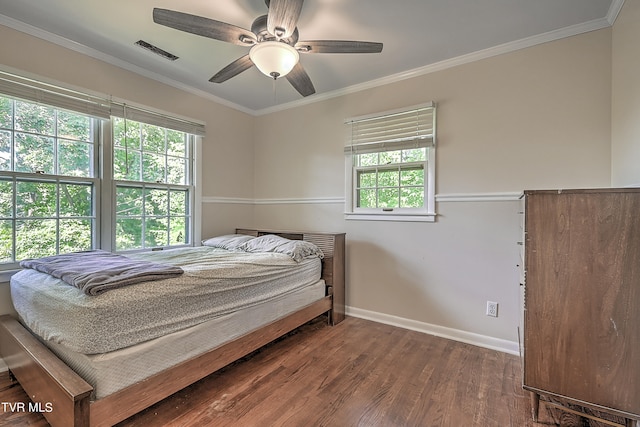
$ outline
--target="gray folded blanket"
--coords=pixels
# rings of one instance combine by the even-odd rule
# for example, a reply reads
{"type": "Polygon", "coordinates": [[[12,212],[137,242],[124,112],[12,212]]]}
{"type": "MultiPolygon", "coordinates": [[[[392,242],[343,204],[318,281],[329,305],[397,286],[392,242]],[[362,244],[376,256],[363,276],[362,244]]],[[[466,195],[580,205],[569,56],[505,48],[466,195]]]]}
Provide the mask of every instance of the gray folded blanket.
{"type": "Polygon", "coordinates": [[[70,253],[29,260],[25,260],[20,263],[20,267],[33,269],[48,274],[82,290],[86,295],[97,295],[109,290],[145,281],[162,279],[176,276],[182,274],[183,270],[179,267],[140,260],[136,260],[101,250],[70,253]]]}

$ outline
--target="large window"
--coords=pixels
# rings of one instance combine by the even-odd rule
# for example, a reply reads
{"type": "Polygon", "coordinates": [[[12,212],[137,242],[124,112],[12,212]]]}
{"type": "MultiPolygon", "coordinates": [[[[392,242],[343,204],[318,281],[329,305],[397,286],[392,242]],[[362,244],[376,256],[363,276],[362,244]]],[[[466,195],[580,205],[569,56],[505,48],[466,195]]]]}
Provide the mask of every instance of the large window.
{"type": "Polygon", "coordinates": [[[95,197],[98,186],[95,156],[100,120],[84,115],[14,99],[0,95],[0,264],[13,263],[22,259],[53,255],[57,253],[91,249],[95,245],[96,218],[95,197]]]}
{"type": "Polygon", "coordinates": [[[114,147],[113,173],[116,184],[116,250],[124,250],[182,245],[191,243],[191,202],[192,188],[191,169],[192,136],[187,133],[116,117],[113,121],[114,147]]]}
{"type": "Polygon", "coordinates": [[[194,182],[196,139],[204,134],[204,126],[184,119],[168,116],[97,96],[81,93],[0,71],[0,272],[17,268],[20,260],[70,252],[100,248],[113,251],[139,250],[191,245],[197,237],[194,228],[196,196],[194,182]]]}
{"type": "Polygon", "coordinates": [[[415,107],[351,119],[346,122],[351,128],[350,142],[345,149],[346,158],[347,188],[346,209],[347,219],[433,221],[435,214],[434,208],[435,144],[435,106],[430,103],[415,107]]]}

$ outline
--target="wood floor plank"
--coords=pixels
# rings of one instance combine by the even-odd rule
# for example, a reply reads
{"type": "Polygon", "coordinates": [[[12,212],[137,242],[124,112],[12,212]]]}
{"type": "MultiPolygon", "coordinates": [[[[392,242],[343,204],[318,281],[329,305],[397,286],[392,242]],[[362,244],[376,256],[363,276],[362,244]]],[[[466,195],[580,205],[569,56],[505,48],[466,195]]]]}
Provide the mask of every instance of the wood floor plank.
{"type": "MultiPolygon", "coordinates": [[[[282,339],[278,340],[120,423],[118,427],[211,425],[216,427],[289,426],[349,426],[386,427],[390,426],[451,427],[467,426],[496,427],[513,427],[569,426],[575,423],[557,410],[541,404],[540,423],[532,423],[529,396],[521,387],[521,363],[519,357],[429,335],[355,318],[349,318],[334,327],[326,326],[326,319],[319,318],[282,339]]],[[[0,425],[46,427],[47,423],[39,413],[2,411],[0,407],[0,425]]],[[[8,374],[0,374],[0,402],[28,402],[28,398],[19,385],[11,386],[8,374]]],[[[597,424],[583,424],[593,427],[597,424]]]]}

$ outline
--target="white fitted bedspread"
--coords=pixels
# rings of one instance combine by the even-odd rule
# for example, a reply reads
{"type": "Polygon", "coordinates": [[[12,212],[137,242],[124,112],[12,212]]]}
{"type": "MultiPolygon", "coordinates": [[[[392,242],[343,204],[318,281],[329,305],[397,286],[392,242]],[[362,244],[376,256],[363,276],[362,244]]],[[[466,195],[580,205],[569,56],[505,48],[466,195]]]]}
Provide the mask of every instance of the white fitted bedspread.
{"type": "Polygon", "coordinates": [[[195,326],[129,347],[103,354],[86,355],[71,351],[64,346],[50,342],[45,343],[54,353],[94,388],[92,400],[99,399],[145,379],[152,375],[160,372],[233,340],[245,334],[296,311],[324,297],[326,284],[322,279],[315,283],[257,305],[222,315],[195,326]]]}
{"type": "Polygon", "coordinates": [[[105,353],[130,346],[178,331],[243,308],[254,306],[270,299],[316,282],[321,278],[321,260],[316,257],[305,258],[299,264],[287,255],[276,253],[247,253],[203,246],[134,254],[128,256],[182,267],[185,273],[179,277],[141,283],[109,291],[97,296],[88,296],[78,289],[46,274],[27,269],[15,274],[11,280],[11,291],[14,307],[25,325],[44,340],[63,345],[73,351],[85,354],[105,353]]]}

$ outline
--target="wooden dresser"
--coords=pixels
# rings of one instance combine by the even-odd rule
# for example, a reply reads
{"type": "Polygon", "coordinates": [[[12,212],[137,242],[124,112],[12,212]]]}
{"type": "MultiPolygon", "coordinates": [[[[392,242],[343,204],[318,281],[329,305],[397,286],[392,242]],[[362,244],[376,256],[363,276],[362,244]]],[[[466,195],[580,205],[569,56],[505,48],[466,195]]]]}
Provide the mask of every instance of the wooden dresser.
{"type": "Polygon", "coordinates": [[[640,188],[628,189],[525,191],[525,280],[523,361],[524,368],[523,387],[532,392],[533,417],[537,419],[540,394],[565,407],[573,405],[622,417],[624,422],[609,425],[637,426],[640,419],[640,188]]]}

